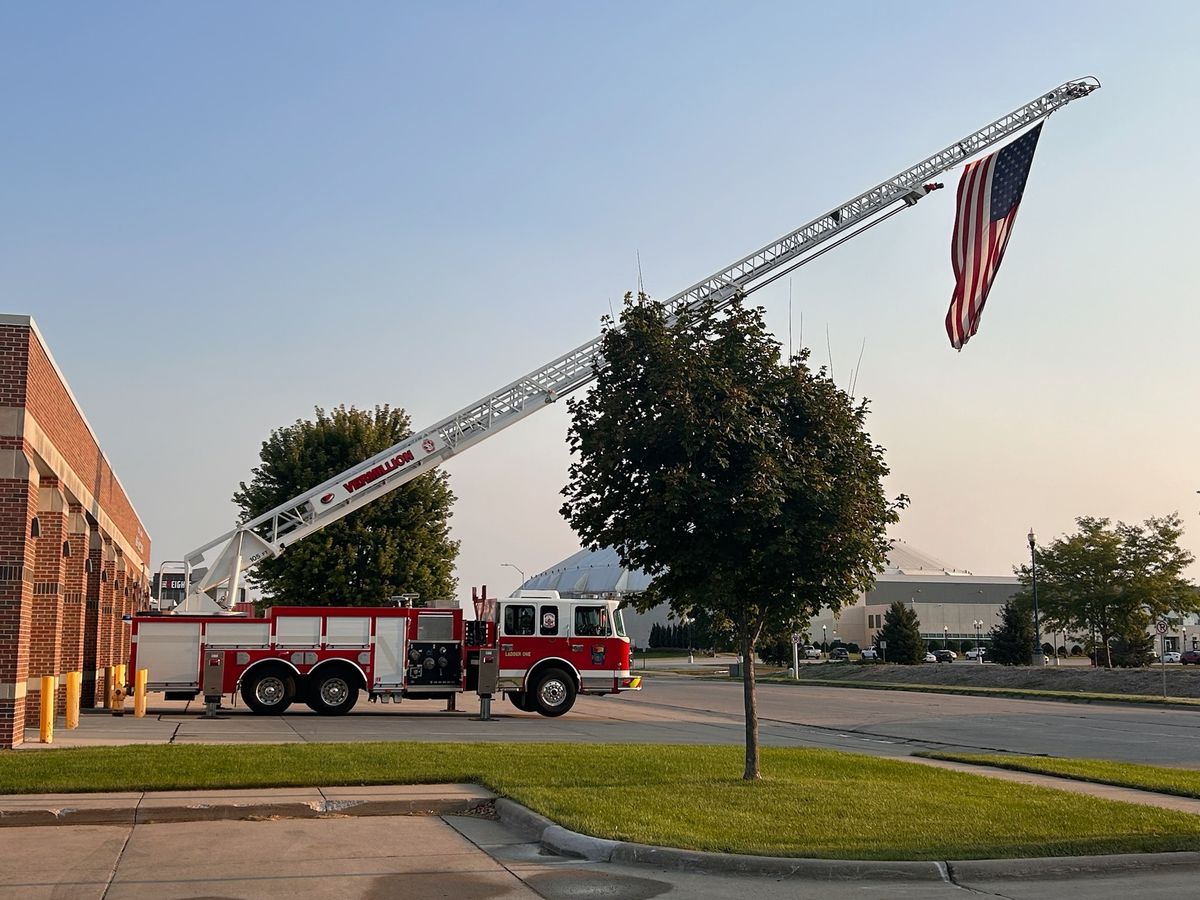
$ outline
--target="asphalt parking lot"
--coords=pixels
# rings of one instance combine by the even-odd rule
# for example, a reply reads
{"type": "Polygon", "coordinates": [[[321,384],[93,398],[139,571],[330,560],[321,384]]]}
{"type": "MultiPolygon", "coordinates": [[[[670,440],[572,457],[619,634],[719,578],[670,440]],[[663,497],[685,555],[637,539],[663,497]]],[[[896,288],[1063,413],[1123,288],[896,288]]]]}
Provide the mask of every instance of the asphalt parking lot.
{"type": "MultiPolygon", "coordinates": [[[[442,703],[422,702],[382,705],[361,701],[348,716],[327,718],[296,706],[283,716],[259,717],[236,705],[214,720],[202,719],[200,705],[166,701],[152,694],[146,718],[115,717],[104,711],[86,712],[77,731],[56,730],[54,747],[110,744],[365,741],[466,741],[736,744],[743,740],[741,684],[652,674],[642,692],[601,698],[581,697],[571,712],[557,720],[519,712],[507,702],[493,703],[495,722],[478,722],[478,703],[471,694],[459,697],[457,712],[445,712],[442,703]]],[[[765,745],[814,746],[900,757],[921,749],[956,749],[1089,757],[1167,765],[1200,766],[1200,710],[1119,704],[1088,704],[800,685],[759,685],[760,730],[765,745]]],[[[27,750],[44,746],[30,741],[27,750]]]]}

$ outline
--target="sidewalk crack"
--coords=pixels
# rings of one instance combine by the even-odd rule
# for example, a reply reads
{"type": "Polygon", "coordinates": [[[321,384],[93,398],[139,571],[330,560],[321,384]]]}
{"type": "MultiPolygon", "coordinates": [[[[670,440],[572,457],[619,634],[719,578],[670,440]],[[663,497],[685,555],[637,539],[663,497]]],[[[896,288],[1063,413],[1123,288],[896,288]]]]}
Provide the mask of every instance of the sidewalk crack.
{"type": "Polygon", "coordinates": [[[125,852],[132,837],[134,830],[137,826],[137,818],[141,804],[145,798],[145,792],[141,792],[133,812],[133,820],[108,875],[100,900],[106,900],[114,881],[125,852]]]}
{"type": "Polygon", "coordinates": [[[953,869],[953,864],[949,861],[937,863],[938,867],[941,871],[946,882],[957,888],[981,897],[991,897],[1000,898],[1000,900],[1014,900],[1016,899],[1008,895],[989,891],[985,891],[970,887],[960,883],[955,876],[953,869]]]}

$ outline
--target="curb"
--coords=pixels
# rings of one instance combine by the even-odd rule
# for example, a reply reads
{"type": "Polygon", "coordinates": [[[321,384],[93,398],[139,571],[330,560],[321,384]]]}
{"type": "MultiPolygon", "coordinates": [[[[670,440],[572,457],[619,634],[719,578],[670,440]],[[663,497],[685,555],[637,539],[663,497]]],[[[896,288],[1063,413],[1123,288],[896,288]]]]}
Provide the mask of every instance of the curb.
{"type": "Polygon", "coordinates": [[[1165,868],[1184,870],[1200,869],[1200,852],[1186,852],[1182,851],[1144,854],[1122,854],[1092,857],[1059,857],[1001,860],[983,860],[948,862],[948,867],[954,880],[985,880],[1031,878],[1057,879],[1093,874],[1150,871],[1160,871],[1165,868]]]}
{"type": "Polygon", "coordinates": [[[338,800],[277,802],[265,801],[192,803],[147,806],[135,805],[113,808],[80,808],[65,806],[59,808],[0,811],[0,828],[65,825],[114,825],[123,826],[204,821],[257,820],[282,818],[305,819],[340,816],[434,816],[461,815],[478,812],[481,807],[491,807],[492,801],[479,798],[468,798],[444,800],[395,798],[391,799],[338,800]]]}
{"type": "Polygon", "coordinates": [[[803,878],[828,881],[889,881],[955,883],[962,881],[1019,878],[1069,878],[1081,875],[1170,869],[1200,871],[1200,852],[1173,852],[1082,857],[1060,857],[948,861],[895,861],[770,857],[685,850],[602,839],[573,832],[509,799],[496,799],[494,808],[501,822],[533,833],[537,842],[554,853],[591,862],[610,862],[709,873],[803,878]]]}

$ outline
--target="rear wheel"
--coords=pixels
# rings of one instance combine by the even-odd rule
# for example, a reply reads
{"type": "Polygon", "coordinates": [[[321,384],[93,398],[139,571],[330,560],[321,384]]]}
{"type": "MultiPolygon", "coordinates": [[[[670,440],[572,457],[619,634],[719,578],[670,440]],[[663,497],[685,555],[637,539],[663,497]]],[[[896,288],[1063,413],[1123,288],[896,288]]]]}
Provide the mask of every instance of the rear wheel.
{"type": "Polygon", "coordinates": [[[277,715],[283,713],[291,704],[295,696],[295,682],[292,674],[276,669],[268,669],[263,671],[251,674],[243,680],[241,688],[242,697],[247,706],[256,714],[265,715],[277,715]]]}
{"type": "Polygon", "coordinates": [[[570,675],[560,669],[550,669],[539,675],[534,687],[532,700],[535,710],[543,716],[552,717],[561,716],[572,708],[576,695],[576,687],[570,675]]]}
{"type": "Polygon", "coordinates": [[[349,673],[339,670],[326,674],[318,674],[315,681],[311,683],[306,702],[310,709],[321,715],[341,715],[346,713],[357,703],[359,691],[358,683],[349,673]]]}

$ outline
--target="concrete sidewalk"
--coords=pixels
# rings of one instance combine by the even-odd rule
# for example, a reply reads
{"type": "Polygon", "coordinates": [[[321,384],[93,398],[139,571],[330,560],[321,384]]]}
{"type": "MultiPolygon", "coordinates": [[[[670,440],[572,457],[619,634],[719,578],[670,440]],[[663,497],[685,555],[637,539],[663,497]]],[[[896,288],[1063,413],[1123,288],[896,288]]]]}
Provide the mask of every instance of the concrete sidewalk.
{"type": "Polygon", "coordinates": [[[0,826],[5,849],[0,867],[0,897],[54,897],[58,898],[237,897],[252,900],[290,893],[302,896],[378,900],[390,896],[458,897],[465,893],[494,898],[568,900],[584,895],[633,900],[665,895],[707,900],[752,893],[761,900],[802,897],[849,898],[886,890],[889,898],[959,897],[963,888],[1022,898],[1126,898],[1135,882],[1142,897],[1175,897],[1179,884],[1200,873],[1200,853],[1169,853],[1095,857],[968,861],[883,862],[761,857],[688,851],[596,839],[570,831],[476,785],[423,785],[292,789],[0,796],[0,826]]]}

